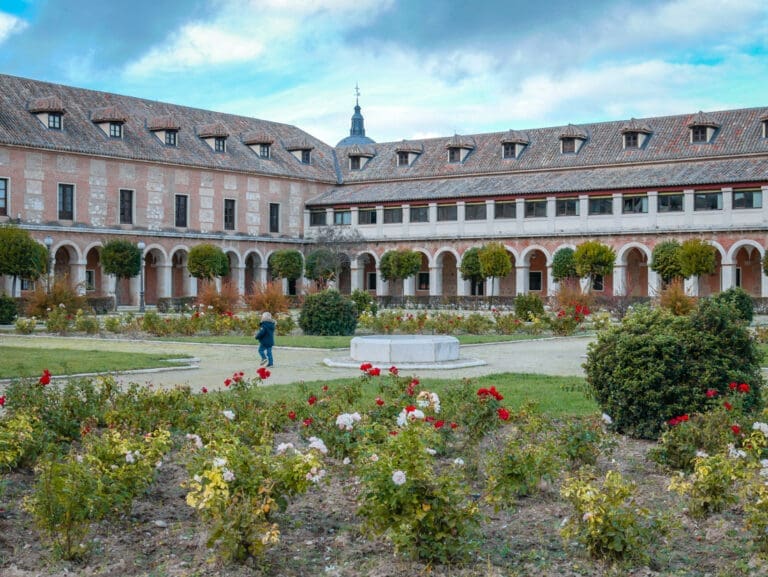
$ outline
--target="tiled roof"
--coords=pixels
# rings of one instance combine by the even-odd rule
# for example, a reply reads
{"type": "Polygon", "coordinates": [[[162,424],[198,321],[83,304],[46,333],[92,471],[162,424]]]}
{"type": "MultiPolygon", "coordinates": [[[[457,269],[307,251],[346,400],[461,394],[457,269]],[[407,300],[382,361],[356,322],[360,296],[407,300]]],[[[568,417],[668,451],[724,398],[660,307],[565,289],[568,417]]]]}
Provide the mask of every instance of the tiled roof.
{"type": "Polygon", "coordinates": [[[346,148],[346,152],[347,156],[352,157],[356,156],[363,157],[372,158],[375,154],[375,148],[372,146],[362,146],[355,144],[350,147],[346,148]]]}
{"type": "Polygon", "coordinates": [[[299,137],[290,139],[284,141],[284,147],[287,151],[310,150],[314,149],[313,143],[309,141],[306,137],[299,137]]]}
{"type": "Polygon", "coordinates": [[[290,125],[131,97],[71,87],[0,74],[0,145],[34,147],[56,151],[108,156],[119,159],[137,160],[294,178],[333,184],[337,182],[333,149],[300,129],[290,125]],[[196,128],[220,122],[231,135],[259,132],[276,142],[299,138],[305,139],[314,149],[311,164],[303,164],[281,147],[275,147],[269,159],[262,158],[238,139],[229,139],[226,154],[216,153],[201,139],[194,136],[196,128]],[[123,138],[106,140],[102,131],[92,120],[92,111],[111,106],[119,108],[125,115],[123,138]],[[31,113],[30,104],[50,97],[59,109],[66,103],[67,119],[62,130],[49,130],[31,113]],[[180,128],[178,146],[166,146],[151,132],[150,127],[162,130],[173,126],[180,128]],[[170,118],[170,122],[152,123],[163,117],[170,118]]]}
{"type": "Polygon", "coordinates": [[[34,98],[30,103],[28,109],[30,113],[49,112],[57,112],[64,113],[65,109],[62,100],[56,96],[41,96],[43,97],[34,98]]]}
{"type": "Polygon", "coordinates": [[[695,114],[637,119],[635,124],[653,129],[642,148],[624,148],[622,129],[633,122],[625,120],[588,124],[576,127],[590,136],[576,154],[562,154],[559,137],[564,133],[564,126],[524,130],[529,142],[516,158],[502,158],[502,141],[508,133],[504,132],[471,135],[476,147],[463,163],[449,163],[445,153],[446,137],[407,141],[408,146],[420,150],[421,154],[408,166],[397,167],[397,152],[403,148],[403,142],[376,143],[376,157],[368,161],[362,170],[352,171],[341,163],[340,170],[342,182],[352,184],[385,181],[423,179],[439,179],[448,177],[514,174],[523,171],[541,171],[561,169],[612,166],[619,167],[637,164],[662,163],[679,160],[720,159],[735,155],[768,154],[768,139],[762,137],[761,120],[768,112],[765,107],[712,112],[707,115],[709,120],[720,125],[717,136],[709,144],[691,144],[688,125],[700,116],[695,114]]]}
{"type": "Polygon", "coordinates": [[[691,120],[688,124],[688,127],[703,126],[717,128],[721,125],[712,117],[700,110],[691,120]]]}
{"type": "Polygon", "coordinates": [[[569,138],[576,138],[584,140],[588,138],[587,132],[583,130],[583,129],[572,124],[570,124],[560,133],[559,137],[560,139],[569,138]]]}
{"type": "Polygon", "coordinates": [[[629,133],[639,133],[650,134],[653,132],[649,125],[642,123],[638,121],[634,118],[633,118],[622,126],[621,131],[622,134],[629,133]]]}
{"type": "Polygon", "coordinates": [[[180,122],[171,115],[160,115],[149,118],[147,122],[147,126],[150,131],[165,131],[180,130],[181,126],[180,122]]]}
{"type": "Polygon", "coordinates": [[[397,152],[406,152],[418,154],[422,153],[424,149],[423,143],[403,140],[403,141],[397,144],[395,150],[397,152]]]}
{"type": "Polygon", "coordinates": [[[124,123],[127,119],[125,114],[117,106],[108,106],[93,110],[91,114],[91,119],[93,123],[116,122],[124,123]]]}
{"type": "Polygon", "coordinates": [[[527,134],[523,131],[509,130],[502,135],[500,142],[504,144],[521,144],[525,145],[529,144],[530,140],[527,134]]]}
{"type": "Polygon", "coordinates": [[[703,186],[710,184],[768,182],[768,155],[700,161],[670,162],[642,165],[607,166],[566,170],[540,170],[488,176],[475,176],[350,184],[334,188],[308,202],[306,206],[319,206],[424,201],[446,199],[495,198],[530,194],[581,193],[629,189],[648,190],[703,186]]]}
{"type": "Polygon", "coordinates": [[[259,131],[251,131],[243,134],[242,139],[243,143],[247,145],[262,144],[274,144],[274,138],[267,134],[263,132],[259,131]]]}
{"type": "Polygon", "coordinates": [[[475,142],[473,138],[456,134],[454,136],[448,140],[448,141],[445,145],[445,149],[454,148],[471,150],[475,148],[475,142]]]}
{"type": "Polygon", "coordinates": [[[217,137],[221,138],[225,138],[229,136],[229,133],[226,127],[220,122],[208,124],[199,127],[197,134],[200,138],[213,138],[217,137]]]}

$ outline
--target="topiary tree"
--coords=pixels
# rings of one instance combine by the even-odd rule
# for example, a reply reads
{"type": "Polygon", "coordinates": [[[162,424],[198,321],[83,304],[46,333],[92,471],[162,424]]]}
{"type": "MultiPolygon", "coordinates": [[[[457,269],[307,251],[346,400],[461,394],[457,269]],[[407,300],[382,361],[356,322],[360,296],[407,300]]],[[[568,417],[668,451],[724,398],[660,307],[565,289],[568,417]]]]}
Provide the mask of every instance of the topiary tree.
{"type": "Polygon", "coordinates": [[[585,369],[588,386],[603,411],[611,417],[617,431],[639,438],[656,439],[666,421],[677,416],[705,410],[707,401],[706,391],[710,388],[725,394],[730,382],[747,382],[751,387],[744,406],[755,408],[760,407],[762,379],[759,353],[746,325],[729,303],[705,300],[688,316],[676,316],[664,309],[639,307],[624,317],[622,324],[599,332],[597,340],[589,345],[585,369]]]}
{"type": "Polygon", "coordinates": [[[575,251],[569,247],[564,247],[554,252],[552,263],[552,279],[558,282],[567,281],[574,281],[579,277],[576,271],[576,267],[574,255],[575,251]]]}
{"type": "Polygon", "coordinates": [[[479,259],[480,247],[472,247],[463,253],[460,268],[460,272],[462,279],[476,282],[480,282],[484,280],[479,259]]]}
{"type": "Polygon", "coordinates": [[[493,242],[482,247],[479,252],[478,256],[481,267],[481,274],[485,277],[490,277],[492,280],[491,294],[493,294],[493,279],[505,277],[511,272],[512,268],[511,259],[507,250],[501,243],[493,242]]]}
{"type": "Polygon", "coordinates": [[[299,317],[299,325],[306,335],[353,335],[357,325],[357,313],[355,304],[351,301],[342,297],[336,289],[330,289],[315,294],[307,295],[299,317]]]}
{"type": "Polygon", "coordinates": [[[355,303],[358,317],[362,313],[367,310],[374,316],[378,313],[378,306],[375,298],[367,291],[359,289],[355,289],[349,296],[349,299],[355,303]]]}
{"type": "Polygon", "coordinates": [[[12,277],[12,295],[16,295],[16,284],[17,278],[24,278],[35,281],[47,271],[49,261],[47,248],[33,239],[27,231],[12,225],[0,226],[0,276],[7,275],[12,277]]]}
{"type": "Polygon", "coordinates": [[[336,277],[338,266],[339,268],[339,256],[327,248],[319,248],[309,253],[304,264],[306,278],[314,281],[323,288],[326,288],[328,282],[336,277]]]}
{"type": "Polygon", "coordinates": [[[689,239],[682,243],[680,250],[680,261],[681,271],[684,278],[688,278],[692,276],[699,276],[711,274],[716,270],[716,255],[715,248],[700,238],[689,239]]]}
{"type": "Polygon", "coordinates": [[[419,252],[407,249],[400,249],[386,252],[382,257],[379,265],[382,278],[387,281],[394,280],[405,279],[417,274],[421,268],[422,256],[419,252]]]}
{"type": "Polygon", "coordinates": [[[589,278],[588,290],[590,290],[597,276],[606,276],[612,273],[616,257],[615,252],[612,248],[597,241],[586,241],[577,247],[574,253],[575,268],[578,276],[589,278]]]}
{"type": "Polygon", "coordinates": [[[650,268],[661,276],[663,283],[668,284],[676,278],[683,278],[683,274],[680,259],[680,250],[681,246],[679,242],[675,240],[668,240],[660,243],[655,246],[652,253],[652,260],[650,268]]]}
{"type": "Polygon", "coordinates": [[[115,302],[116,306],[120,302],[119,295],[120,279],[127,278],[132,278],[140,274],[141,266],[141,251],[137,245],[125,240],[112,240],[105,243],[102,248],[100,258],[104,272],[116,276],[115,289],[115,302]]]}
{"type": "Polygon", "coordinates": [[[754,306],[752,298],[745,290],[739,287],[733,287],[717,294],[712,297],[713,301],[730,303],[745,322],[749,323],[753,320],[754,312],[754,306]]]}
{"type": "Polygon", "coordinates": [[[297,250],[291,249],[277,250],[269,256],[268,265],[272,275],[275,278],[284,278],[290,281],[294,281],[300,278],[304,269],[303,259],[301,253],[297,250]]]}
{"type": "Polygon", "coordinates": [[[187,261],[187,267],[190,274],[196,278],[211,281],[215,277],[222,277],[227,275],[229,271],[229,262],[227,256],[221,248],[215,245],[205,243],[194,246],[190,249],[187,261]]]}

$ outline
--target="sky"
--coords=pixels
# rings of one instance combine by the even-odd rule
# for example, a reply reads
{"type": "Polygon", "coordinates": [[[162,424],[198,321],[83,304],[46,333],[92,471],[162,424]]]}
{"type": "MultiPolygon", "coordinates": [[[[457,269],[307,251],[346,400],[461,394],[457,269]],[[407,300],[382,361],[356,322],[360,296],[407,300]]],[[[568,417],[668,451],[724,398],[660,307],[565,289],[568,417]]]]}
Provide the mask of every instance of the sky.
{"type": "Polygon", "coordinates": [[[348,135],[358,85],[367,135],[379,142],[586,123],[748,107],[768,107],[768,0],[751,0],[273,0],[0,0],[0,73],[294,124],[331,145],[348,135]]]}

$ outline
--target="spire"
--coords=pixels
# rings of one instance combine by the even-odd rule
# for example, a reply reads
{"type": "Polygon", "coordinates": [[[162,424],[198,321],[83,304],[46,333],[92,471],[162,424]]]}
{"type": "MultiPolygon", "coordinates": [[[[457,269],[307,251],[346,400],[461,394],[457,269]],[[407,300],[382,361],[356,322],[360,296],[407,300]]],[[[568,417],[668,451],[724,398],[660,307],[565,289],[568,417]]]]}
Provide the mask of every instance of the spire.
{"type": "Polygon", "coordinates": [[[360,91],[359,86],[356,82],[355,89],[355,102],[354,113],[351,118],[351,127],[349,132],[349,136],[341,140],[336,146],[366,145],[374,144],[374,141],[365,135],[364,117],[361,112],[359,101],[360,91]]]}

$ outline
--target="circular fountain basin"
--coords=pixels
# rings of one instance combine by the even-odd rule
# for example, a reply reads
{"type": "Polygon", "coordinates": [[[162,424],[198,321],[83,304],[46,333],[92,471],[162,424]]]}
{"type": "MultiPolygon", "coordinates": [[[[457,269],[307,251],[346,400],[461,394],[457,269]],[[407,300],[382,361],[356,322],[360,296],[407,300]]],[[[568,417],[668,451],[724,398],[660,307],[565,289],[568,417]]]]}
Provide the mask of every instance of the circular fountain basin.
{"type": "Polygon", "coordinates": [[[371,336],[354,337],[351,341],[350,350],[352,360],[376,363],[406,364],[421,363],[433,363],[456,360],[459,358],[459,341],[455,337],[442,335],[379,335],[371,336]]]}

